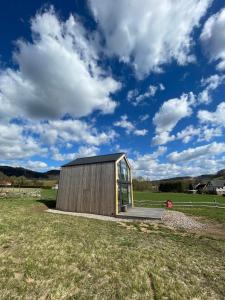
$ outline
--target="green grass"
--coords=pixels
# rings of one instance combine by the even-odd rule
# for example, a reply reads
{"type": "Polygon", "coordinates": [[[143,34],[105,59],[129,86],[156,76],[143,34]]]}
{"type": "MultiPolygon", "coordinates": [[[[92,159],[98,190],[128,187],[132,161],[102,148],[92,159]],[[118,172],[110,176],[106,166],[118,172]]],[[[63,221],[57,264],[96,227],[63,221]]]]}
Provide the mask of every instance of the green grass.
{"type": "Polygon", "coordinates": [[[225,205],[225,197],[215,195],[199,194],[176,193],[147,192],[134,192],[134,198],[137,202],[139,205],[142,201],[146,204],[150,203],[149,200],[152,201],[162,201],[171,200],[175,202],[187,202],[191,201],[196,202],[212,202],[215,200],[219,203],[224,203],[225,205]]]}
{"type": "MultiPolygon", "coordinates": [[[[165,207],[165,204],[152,204],[152,202],[157,201],[161,201],[165,202],[167,200],[171,200],[175,203],[180,202],[209,202],[213,203],[214,199],[218,203],[225,206],[225,197],[214,195],[187,194],[183,193],[165,193],[143,192],[134,192],[134,202],[135,206],[148,207],[165,207]]],[[[194,207],[185,207],[177,206],[173,209],[184,212],[191,215],[205,217],[218,222],[225,224],[225,209],[220,208],[194,207]]]]}
{"type": "Polygon", "coordinates": [[[47,204],[54,204],[54,196],[53,191],[43,190],[43,201],[32,199],[0,199],[0,294],[2,299],[118,299],[224,299],[225,289],[225,241],[204,237],[182,232],[174,231],[159,225],[148,225],[137,223],[122,224],[69,216],[52,214],[44,212],[47,204]]]}

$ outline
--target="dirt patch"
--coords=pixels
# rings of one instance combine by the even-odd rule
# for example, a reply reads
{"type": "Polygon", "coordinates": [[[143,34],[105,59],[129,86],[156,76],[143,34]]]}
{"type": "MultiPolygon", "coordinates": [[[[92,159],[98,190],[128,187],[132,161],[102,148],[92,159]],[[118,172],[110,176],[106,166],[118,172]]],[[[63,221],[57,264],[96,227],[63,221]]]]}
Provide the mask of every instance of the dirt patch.
{"type": "Polygon", "coordinates": [[[167,226],[173,229],[183,229],[189,232],[194,233],[199,236],[203,236],[210,237],[218,239],[225,239],[225,229],[224,225],[212,222],[205,218],[188,216],[181,212],[173,211],[166,211],[162,219],[162,223],[167,226]]]}
{"type": "Polygon", "coordinates": [[[199,221],[203,222],[208,225],[206,226],[202,229],[198,230],[192,230],[190,231],[200,236],[213,237],[211,238],[220,239],[225,239],[225,229],[224,225],[213,222],[210,222],[210,221],[203,218],[198,217],[194,218],[197,219],[199,221]]]}
{"type": "Polygon", "coordinates": [[[45,206],[39,205],[35,205],[37,206],[33,206],[31,209],[32,212],[43,212],[47,210],[48,208],[45,206]]]}

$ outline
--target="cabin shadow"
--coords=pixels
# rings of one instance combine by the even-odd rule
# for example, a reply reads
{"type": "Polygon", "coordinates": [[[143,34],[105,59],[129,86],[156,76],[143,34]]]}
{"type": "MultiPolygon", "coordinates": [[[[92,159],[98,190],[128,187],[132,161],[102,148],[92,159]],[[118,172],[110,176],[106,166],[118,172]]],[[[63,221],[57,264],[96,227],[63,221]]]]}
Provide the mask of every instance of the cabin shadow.
{"type": "Polygon", "coordinates": [[[55,209],[56,207],[56,199],[41,199],[37,200],[37,201],[43,204],[49,209],[55,209]]]}

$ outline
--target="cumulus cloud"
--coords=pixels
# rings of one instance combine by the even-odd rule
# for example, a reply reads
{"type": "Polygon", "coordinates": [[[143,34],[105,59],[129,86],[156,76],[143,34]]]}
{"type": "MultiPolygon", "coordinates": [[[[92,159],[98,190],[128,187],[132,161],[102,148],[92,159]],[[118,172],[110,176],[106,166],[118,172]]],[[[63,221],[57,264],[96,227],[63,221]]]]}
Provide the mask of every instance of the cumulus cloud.
{"type": "Polygon", "coordinates": [[[141,115],[139,118],[141,122],[143,122],[149,119],[149,115],[147,114],[143,114],[145,115],[141,115]]]}
{"type": "Polygon", "coordinates": [[[224,70],[225,68],[225,29],[224,31],[225,25],[225,8],[222,9],[222,10],[215,14],[210,17],[209,18],[204,25],[200,38],[204,51],[209,58],[210,62],[215,61],[217,65],[215,66],[219,70],[224,70]]]}
{"type": "Polygon", "coordinates": [[[111,99],[111,94],[120,89],[120,84],[107,74],[99,67],[98,58],[91,41],[87,36],[85,29],[71,16],[64,22],[57,17],[53,9],[38,14],[31,20],[32,42],[21,40],[17,41],[17,49],[14,53],[14,60],[18,67],[17,70],[9,68],[0,72],[0,118],[20,117],[45,119],[54,118],[59,118],[68,113],[75,117],[85,116],[91,113],[95,110],[99,110],[103,113],[112,113],[116,106],[116,102],[111,99]]]}
{"type": "Polygon", "coordinates": [[[162,145],[175,140],[176,138],[176,136],[174,135],[170,135],[170,133],[166,131],[164,132],[160,132],[160,133],[155,135],[152,140],[153,145],[162,145]]]}
{"type": "MultiPolygon", "coordinates": [[[[158,147],[156,151],[152,153],[146,154],[137,154],[134,159],[128,160],[132,163],[133,172],[135,177],[141,176],[148,179],[153,180],[175,177],[180,176],[196,176],[209,173],[209,172],[214,173],[221,169],[225,167],[225,157],[214,157],[211,152],[207,155],[203,156],[202,153],[210,148],[210,145],[214,145],[213,146],[211,151],[213,152],[215,145],[211,144],[201,150],[197,148],[197,152],[201,153],[201,159],[199,159],[199,155],[195,155],[195,158],[188,159],[184,160],[161,162],[160,157],[167,153],[167,148],[163,146],[158,147]]],[[[216,154],[222,153],[222,149],[223,145],[217,144],[219,149],[216,154]]],[[[171,156],[169,154],[167,157],[171,156]]]]}
{"type": "Polygon", "coordinates": [[[126,131],[128,134],[134,130],[135,128],[135,126],[128,120],[128,116],[127,115],[123,115],[123,117],[122,115],[120,121],[118,121],[114,122],[114,126],[119,127],[126,129],[126,131]]]}
{"type": "Polygon", "coordinates": [[[158,144],[162,144],[169,141],[174,140],[174,137],[169,134],[175,127],[180,120],[186,117],[188,117],[192,114],[192,110],[191,105],[194,103],[195,99],[194,95],[191,93],[187,94],[183,94],[180,98],[175,98],[164,102],[157,113],[155,115],[153,119],[153,123],[156,127],[156,135],[153,139],[153,143],[158,144]]]}
{"type": "Polygon", "coordinates": [[[195,137],[193,136],[198,136],[200,133],[200,128],[194,128],[194,126],[190,125],[188,126],[184,129],[176,134],[176,139],[180,139],[185,143],[191,142],[189,141],[195,137]]]}
{"type": "Polygon", "coordinates": [[[195,148],[191,148],[178,152],[176,151],[169,154],[168,157],[171,162],[183,162],[197,159],[198,158],[206,157],[210,157],[221,154],[225,152],[225,143],[221,143],[213,142],[213,143],[202,146],[200,146],[195,148]]]}
{"type": "Polygon", "coordinates": [[[138,136],[145,136],[148,132],[148,130],[146,129],[135,129],[134,132],[135,135],[138,136]]]}
{"type": "MultiPolygon", "coordinates": [[[[201,104],[207,104],[212,101],[211,94],[213,90],[217,89],[220,85],[224,83],[225,77],[224,75],[215,74],[201,80],[201,85],[204,89],[198,95],[194,95],[191,91],[189,94],[184,94],[179,98],[171,99],[163,103],[159,111],[155,115],[153,119],[153,123],[156,127],[156,134],[153,138],[152,141],[154,145],[162,145],[175,140],[181,140],[185,143],[187,143],[195,137],[198,137],[197,141],[210,141],[214,137],[222,136],[222,132],[221,128],[214,128],[198,125],[195,129],[192,124],[188,126],[181,131],[174,134],[170,134],[180,120],[191,115],[193,108],[201,104]]],[[[216,112],[210,112],[206,110],[201,110],[197,113],[200,123],[207,123],[213,126],[217,125],[220,126],[224,124],[225,103],[223,101],[217,108],[216,112]]]]}
{"type": "Polygon", "coordinates": [[[45,162],[41,161],[37,161],[29,160],[24,164],[25,167],[29,169],[41,171],[47,168],[48,168],[48,166],[45,162]]]}
{"type": "Polygon", "coordinates": [[[213,128],[215,127],[202,126],[201,129],[199,136],[197,141],[201,142],[202,141],[207,141],[207,142],[211,140],[216,137],[219,137],[223,135],[223,132],[221,128],[219,127],[217,127],[213,128]]]}
{"type": "Polygon", "coordinates": [[[145,136],[148,132],[148,130],[144,129],[137,129],[134,124],[130,121],[128,119],[127,115],[123,115],[119,121],[114,122],[114,126],[123,128],[125,129],[127,134],[133,133],[134,135],[141,136],[145,136]]]}
{"type": "Polygon", "coordinates": [[[23,127],[16,124],[0,124],[0,156],[1,160],[9,160],[22,159],[36,155],[42,156],[47,154],[47,148],[40,145],[34,138],[30,136],[26,136],[23,131],[23,127]]]}
{"type": "Polygon", "coordinates": [[[135,159],[132,163],[134,176],[136,177],[141,176],[148,179],[152,180],[156,180],[165,178],[169,178],[181,176],[198,176],[204,174],[208,174],[210,169],[210,173],[215,173],[225,167],[225,157],[219,158],[217,159],[201,158],[201,160],[193,160],[177,164],[172,162],[162,163],[159,160],[153,159],[147,154],[143,155],[144,159],[139,158],[135,159]]]}
{"type": "Polygon", "coordinates": [[[197,98],[198,104],[205,103],[203,104],[207,104],[211,102],[212,101],[211,94],[213,90],[217,89],[220,85],[224,83],[225,76],[223,75],[213,74],[215,75],[210,76],[207,78],[201,80],[201,84],[203,88],[204,87],[203,91],[199,93],[197,98]]]}
{"type": "Polygon", "coordinates": [[[213,139],[213,138],[222,136],[223,133],[221,128],[219,127],[213,128],[215,127],[203,126],[199,126],[195,128],[193,125],[190,125],[175,134],[170,135],[168,132],[164,132],[157,135],[153,138],[153,144],[156,145],[163,145],[169,142],[177,140],[182,140],[183,143],[188,143],[196,137],[196,141],[199,142],[205,141],[208,142],[213,139]]]}
{"type": "Polygon", "coordinates": [[[178,1],[168,0],[143,0],[140,5],[140,0],[115,0],[111,1],[89,0],[89,4],[99,28],[105,41],[104,50],[109,55],[117,55],[121,61],[132,64],[138,77],[142,77],[153,71],[158,72],[162,72],[162,65],[174,60],[179,64],[183,65],[195,60],[194,56],[190,53],[193,43],[192,35],[194,28],[198,27],[201,17],[204,16],[208,8],[211,4],[212,0],[182,0],[178,1]]]}
{"type": "Polygon", "coordinates": [[[139,105],[139,104],[145,100],[155,96],[156,92],[160,90],[162,91],[166,89],[165,88],[163,84],[161,83],[158,85],[150,85],[147,90],[143,93],[139,93],[137,89],[132,90],[128,92],[127,96],[127,100],[133,104],[135,106],[139,105]]]}
{"type": "Polygon", "coordinates": [[[40,135],[40,138],[47,144],[52,144],[61,143],[66,144],[67,142],[82,143],[98,146],[99,145],[108,143],[112,141],[116,136],[116,132],[113,130],[99,132],[92,124],[88,124],[87,122],[79,120],[73,120],[69,119],[67,120],[58,120],[50,121],[43,123],[28,124],[25,129],[27,130],[40,135]]]}
{"type": "Polygon", "coordinates": [[[80,157],[85,157],[94,156],[98,154],[100,150],[98,147],[94,146],[81,146],[79,147],[77,152],[69,153],[61,153],[59,149],[57,147],[53,146],[51,147],[52,159],[59,161],[73,160],[80,157]]]}
{"type": "Polygon", "coordinates": [[[217,125],[221,126],[225,126],[225,102],[221,102],[217,107],[215,111],[213,112],[212,112],[205,110],[200,110],[198,113],[198,118],[201,123],[208,123],[216,126],[217,125]]]}
{"type": "Polygon", "coordinates": [[[133,171],[135,177],[141,176],[148,179],[153,180],[178,176],[183,172],[188,172],[188,171],[184,169],[182,171],[182,167],[174,163],[161,163],[159,159],[159,157],[163,155],[167,152],[167,148],[163,146],[160,146],[155,152],[148,154],[144,154],[142,155],[138,154],[134,160],[130,160],[132,165],[133,171]]]}

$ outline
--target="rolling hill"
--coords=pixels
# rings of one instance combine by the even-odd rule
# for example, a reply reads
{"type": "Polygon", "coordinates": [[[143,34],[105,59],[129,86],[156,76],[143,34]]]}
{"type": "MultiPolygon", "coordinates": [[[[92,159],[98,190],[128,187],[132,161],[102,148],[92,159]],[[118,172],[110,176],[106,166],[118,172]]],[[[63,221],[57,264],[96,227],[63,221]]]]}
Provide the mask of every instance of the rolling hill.
{"type": "MultiPolygon", "coordinates": [[[[29,179],[58,179],[60,171],[58,170],[51,170],[44,172],[40,172],[20,167],[0,166],[0,172],[10,177],[13,176],[20,177],[18,176],[23,176],[29,179]]],[[[199,176],[193,177],[186,176],[182,177],[176,177],[157,180],[151,181],[154,183],[158,184],[163,181],[163,182],[168,181],[174,181],[193,180],[197,181],[206,180],[211,180],[216,178],[219,179],[225,179],[225,169],[223,169],[214,174],[204,174],[199,176]]]]}
{"type": "Polygon", "coordinates": [[[39,172],[27,169],[20,167],[1,166],[0,166],[0,172],[7,176],[11,177],[12,176],[18,177],[23,176],[28,179],[57,179],[59,176],[59,170],[50,170],[46,172],[39,172]]]}

